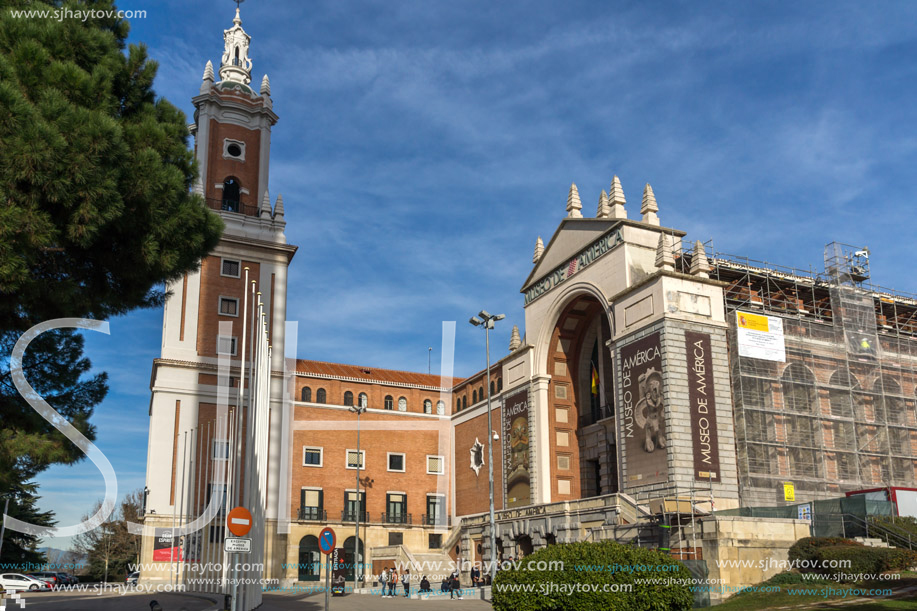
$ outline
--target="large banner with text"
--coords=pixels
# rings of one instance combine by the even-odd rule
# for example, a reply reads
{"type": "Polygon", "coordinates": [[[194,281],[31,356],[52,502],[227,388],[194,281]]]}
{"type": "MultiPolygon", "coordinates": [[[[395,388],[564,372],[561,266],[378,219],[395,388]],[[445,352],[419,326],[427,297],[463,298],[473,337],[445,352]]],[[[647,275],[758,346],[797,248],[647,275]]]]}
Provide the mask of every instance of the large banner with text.
{"type": "Polygon", "coordinates": [[[504,469],[506,500],[505,507],[510,508],[531,505],[530,453],[529,448],[529,395],[527,387],[507,397],[504,401],[503,409],[504,469]]]}
{"type": "Polygon", "coordinates": [[[620,441],[623,447],[626,478],[624,483],[625,487],[664,482],[668,480],[667,461],[665,415],[660,334],[657,332],[620,348],[619,357],[621,377],[620,441]]]}

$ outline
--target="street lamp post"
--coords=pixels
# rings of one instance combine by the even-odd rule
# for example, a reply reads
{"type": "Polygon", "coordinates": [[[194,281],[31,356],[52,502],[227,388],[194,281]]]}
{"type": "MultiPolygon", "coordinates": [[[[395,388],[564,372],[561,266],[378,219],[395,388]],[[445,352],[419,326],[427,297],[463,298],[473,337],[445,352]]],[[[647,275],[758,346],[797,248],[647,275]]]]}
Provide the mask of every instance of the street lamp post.
{"type": "Polygon", "coordinates": [[[496,574],[496,549],[494,499],[493,445],[494,430],[492,424],[491,401],[489,344],[489,330],[494,328],[494,322],[505,318],[504,314],[491,315],[486,310],[482,310],[477,317],[473,316],[469,321],[474,326],[483,326],[485,331],[486,355],[487,421],[489,481],[489,508],[491,565],[490,570],[492,584],[496,574]]]}
{"type": "Polygon", "coordinates": [[[360,405],[356,406],[351,406],[350,411],[357,413],[357,437],[356,460],[357,469],[356,472],[355,533],[354,554],[353,558],[354,578],[353,593],[356,594],[358,578],[358,564],[357,560],[360,549],[359,531],[361,502],[360,493],[360,472],[362,464],[360,449],[360,415],[367,410],[366,397],[360,397],[360,405]]]}

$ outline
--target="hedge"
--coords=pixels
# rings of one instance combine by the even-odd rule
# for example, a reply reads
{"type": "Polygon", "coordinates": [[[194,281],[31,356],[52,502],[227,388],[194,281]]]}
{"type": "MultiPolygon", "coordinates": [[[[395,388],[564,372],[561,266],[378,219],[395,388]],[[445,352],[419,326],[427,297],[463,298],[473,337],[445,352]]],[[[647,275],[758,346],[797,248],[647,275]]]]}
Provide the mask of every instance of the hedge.
{"type": "Polygon", "coordinates": [[[791,563],[801,572],[820,572],[819,551],[822,547],[851,546],[857,548],[862,548],[862,544],[849,539],[833,537],[806,537],[797,541],[790,549],[788,553],[788,557],[791,563]]]}
{"type": "MultiPolygon", "coordinates": [[[[849,566],[837,568],[823,568],[819,571],[826,575],[836,575],[847,576],[868,575],[873,576],[887,571],[902,570],[917,565],[917,552],[902,549],[858,546],[841,545],[820,548],[818,555],[819,562],[823,567],[826,562],[841,563],[849,562],[849,566]]],[[[840,578],[839,581],[853,581],[856,579],[840,578]]]]}
{"type": "Polygon", "coordinates": [[[679,611],[692,609],[693,597],[690,587],[691,574],[684,565],[663,553],[608,541],[593,543],[586,542],[551,545],[523,558],[518,568],[498,571],[493,589],[493,608],[498,611],[679,611]],[[542,568],[552,562],[563,563],[554,565],[557,570],[527,570],[530,562],[542,564],[542,568]],[[606,584],[619,584],[611,587],[632,586],[630,591],[602,591],[606,584]],[[634,582],[653,579],[663,582],[655,584],[634,582]],[[513,591],[508,588],[517,586],[519,590],[513,591]]]}

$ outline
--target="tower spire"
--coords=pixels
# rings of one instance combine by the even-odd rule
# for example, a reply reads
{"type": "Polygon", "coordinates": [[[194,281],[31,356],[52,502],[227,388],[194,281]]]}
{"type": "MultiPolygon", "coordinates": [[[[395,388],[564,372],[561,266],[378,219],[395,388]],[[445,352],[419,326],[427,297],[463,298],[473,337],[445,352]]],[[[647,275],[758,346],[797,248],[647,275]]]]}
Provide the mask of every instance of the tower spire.
{"type": "Polygon", "coordinates": [[[566,209],[568,213],[568,218],[581,218],[582,216],[581,212],[582,206],[578,190],[575,183],[571,183],[570,191],[569,191],[566,209]]]}
{"type": "Polygon", "coordinates": [[[251,82],[251,72],[252,62],[248,55],[251,38],[241,27],[240,10],[238,4],[233,22],[233,27],[224,31],[224,50],[219,71],[220,80],[238,82],[247,85],[251,82]]]}
{"type": "Polygon", "coordinates": [[[537,263],[540,259],[544,252],[544,244],[541,236],[538,236],[535,247],[532,262],[537,263]]]}
{"type": "Polygon", "coordinates": [[[625,207],[626,201],[620,180],[616,174],[611,183],[608,195],[608,202],[610,209],[609,218],[627,218],[627,213],[625,207]]]}

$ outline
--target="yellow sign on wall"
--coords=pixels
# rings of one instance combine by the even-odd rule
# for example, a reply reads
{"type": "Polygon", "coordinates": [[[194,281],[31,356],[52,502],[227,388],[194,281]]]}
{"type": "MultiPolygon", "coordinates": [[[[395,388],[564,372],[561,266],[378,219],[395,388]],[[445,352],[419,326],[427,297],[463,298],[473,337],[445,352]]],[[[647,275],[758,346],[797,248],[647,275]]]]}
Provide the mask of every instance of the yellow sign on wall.
{"type": "Polygon", "coordinates": [[[784,500],[790,502],[795,501],[795,488],[793,482],[784,482],[783,486],[784,490],[784,500]]]}

